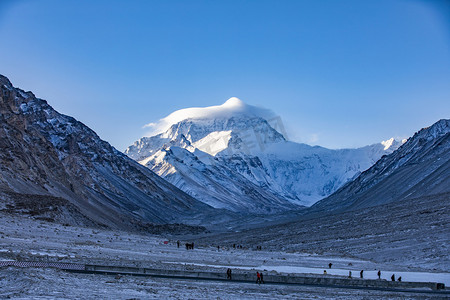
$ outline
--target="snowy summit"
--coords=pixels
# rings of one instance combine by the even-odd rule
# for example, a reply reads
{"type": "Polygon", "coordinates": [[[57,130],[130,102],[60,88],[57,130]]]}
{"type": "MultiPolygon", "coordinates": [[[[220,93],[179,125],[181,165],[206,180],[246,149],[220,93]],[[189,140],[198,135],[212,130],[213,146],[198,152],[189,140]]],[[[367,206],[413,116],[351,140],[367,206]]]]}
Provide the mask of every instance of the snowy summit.
{"type": "Polygon", "coordinates": [[[230,97],[227,101],[220,105],[205,107],[196,107],[181,109],[174,112],[155,123],[146,124],[144,127],[149,127],[154,129],[150,134],[150,136],[158,134],[166,131],[173,125],[186,120],[193,119],[191,120],[212,119],[225,119],[234,116],[242,116],[259,117],[265,119],[271,119],[275,114],[270,110],[246,104],[243,101],[236,97],[230,97]]]}
{"type": "Polygon", "coordinates": [[[357,149],[345,149],[335,150],[288,141],[283,134],[283,127],[274,113],[270,110],[249,105],[237,98],[233,97],[218,106],[187,108],[176,111],[156,123],[148,124],[156,131],[151,136],[142,138],[126,149],[125,154],[134,159],[188,194],[201,201],[216,208],[223,208],[242,213],[272,214],[288,210],[295,206],[304,205],[309,206],[334,192],[341,186],[370,167],[382,156],[393,152],[400,146],[400,142],[392,139],[357,149]]]}

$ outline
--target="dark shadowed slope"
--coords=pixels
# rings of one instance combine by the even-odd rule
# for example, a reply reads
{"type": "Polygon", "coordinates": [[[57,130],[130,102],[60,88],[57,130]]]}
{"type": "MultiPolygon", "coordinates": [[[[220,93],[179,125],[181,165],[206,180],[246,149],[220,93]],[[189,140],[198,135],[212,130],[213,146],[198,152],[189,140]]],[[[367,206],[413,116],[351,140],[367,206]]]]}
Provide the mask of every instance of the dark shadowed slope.
{"type": "Polygon", "coordinates": [[[351,182],[347,184],[330,196],[320,201],[311,207],[310,212],[322,212],[351,210],[379,205],[401,200],[446,193],[450,193],[450,120],[441,120],[430,127],[422,129],[418,132],[397,150],[391,154],[383,157],[373,166],[351,182]]]}
{"type": "Polygon", "coordinates": [[[215,210],[191,197],[115,149],[109,144],[99,138],[95,132],[73,118],[56,112],[46,101],[35,97],[31,92],[25,92],[13,86],[6,77],[0,75],[0,194],[4,207],[6,199],[12,199],[11,195],[23,194],[46,195],[66,200],[86,217],[95,222],[115,228],[133,228],[142,223],[153,223],[157,224],[174,223],[197,224],[207,221],[210,214],[216,214],[215,210]]]}

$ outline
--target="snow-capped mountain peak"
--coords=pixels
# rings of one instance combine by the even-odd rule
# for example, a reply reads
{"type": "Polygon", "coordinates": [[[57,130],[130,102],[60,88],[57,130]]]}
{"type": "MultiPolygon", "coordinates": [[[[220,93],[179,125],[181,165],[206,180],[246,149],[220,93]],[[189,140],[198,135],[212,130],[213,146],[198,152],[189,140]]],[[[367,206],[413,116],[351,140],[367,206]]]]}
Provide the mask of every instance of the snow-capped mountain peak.
{"type": "Polygon", "coordinates": [[[144,137],[126,149],[125,153],[192,196],[208,204],[218,208],[225,208],[241,212],[262,213],[268,208],[270,212],[281,211],[297,205],[310,205],[332,193],[344,184],[374,164],[379,158],[396,150],[402,143],[393,138],[379,143],[356,149],[346,149],[334,150],[287,141],[278,117],[269,110],[249,105],[234,96],[221,105],[201,108],[188,108],[177,111],[159,121],[159,128],[168,127],[165,131],[150,137],[144,137]]]}
{"type": "Polygon", "coordinates": [[[393,137],[389,139],[381,142],[381,143],[384,147],[384,151],[388,150],[391,148],[397,148],[403,144],[408,140],[406,139],[402,139],[401,141],[397,140],[393,137]]]}
{"type": "Polygon", "coordinates": [[[380,143],[384,146],[384,150],[385,150],[389,149],[392,145],[394,141],[394,138],[391,138],[385,141],[383,141],[380,143]]]}
{"type": "Polygon", "coordinates": [[[250,105],[245,103],[237,97],[232,97],[222,104],[208,107],[192,107],[178,110],[159,120],[158,122],[146,124],[144,127],[152,128],[154,130],[148,135],[151,136],[156,135],[167,131],[172,126],[186,120],[209,120],[228,119],[234,117],[244,116],[262,118],[266,120],[272,118],[276,115],[270,110],[250,105]]]}

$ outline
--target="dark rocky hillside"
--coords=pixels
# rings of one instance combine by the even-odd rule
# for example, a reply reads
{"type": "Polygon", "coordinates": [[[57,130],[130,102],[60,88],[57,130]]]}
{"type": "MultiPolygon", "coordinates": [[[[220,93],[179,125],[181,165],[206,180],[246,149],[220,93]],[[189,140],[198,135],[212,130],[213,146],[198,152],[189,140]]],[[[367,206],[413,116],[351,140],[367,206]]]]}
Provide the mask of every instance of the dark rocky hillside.
{"type": "Polygon", "coordinates": [[[311,206],[310,213],[351,210],[379,205],[402,200],[441,194],[450,193],[450,120],[443,119],[433,125],[418,132],[397,150],[391,154],[383,157],[372,167],[328,197],[311,206]]]}
{"type": "Polygon", "coordinates": [[[14,87],[6,77],[0,75],[0,188],[3,192],[1,202],[6,203],[7,194],[38,195],[30,198],[34,202],[54,201],[56,205],[66,201],[72,208],[72,216],[67,220],[73,223],[100,224],[113,228],[127,229],[156,224],[181,223],[195,225],[208,222],[209,216],[218,214],[215,210],[191,197],[126,156],[98,137],[96,133],[80,122],[71,117],[58,113],[44,100],[36,98],[34,94],[14,87]],[[79,216],[79,222],[74,220],[77,211],[79,216]]]}

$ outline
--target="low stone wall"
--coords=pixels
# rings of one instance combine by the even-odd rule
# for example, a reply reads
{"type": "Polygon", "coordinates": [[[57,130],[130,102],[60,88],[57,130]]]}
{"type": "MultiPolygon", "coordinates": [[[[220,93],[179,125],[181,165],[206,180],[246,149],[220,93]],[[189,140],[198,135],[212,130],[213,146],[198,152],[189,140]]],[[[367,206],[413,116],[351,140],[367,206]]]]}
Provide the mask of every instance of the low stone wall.
{"type": "MultiPolygon", "coordinates": [[[[319,285],[336,286],[357,287],[387,289],[429,289],[434,290],[446,288],[444,285],[434,282],[404,282],[381,280],[375,280],[355,278],[349,278],[337,276],[325,275],[273,274],[264,274],[264,283],[292,284],[309,285],[319,285]]],[[[90,265],[86,265],[85,270],[89,272],[95,272],[119,274],[141,275],[165,277],[192,278],[210,280],[227,280],[227,276],[225,272],[221,273],[215,272],[196,271],[184,270],[169,270],[131,267],[102,266],[90,265]]],[[[232,273],[232,281],[251,282],[256,282],[256,273],[252,272],[246,273],[232,273]]]]}

